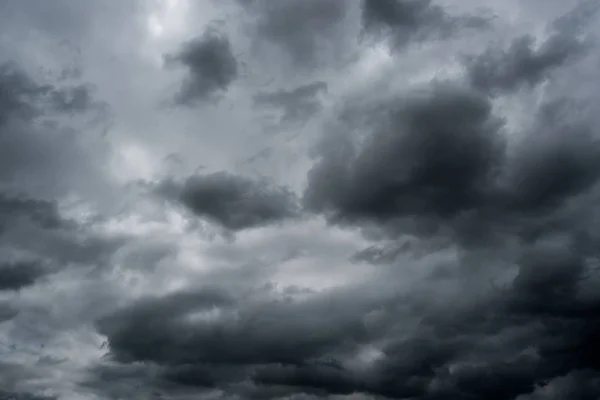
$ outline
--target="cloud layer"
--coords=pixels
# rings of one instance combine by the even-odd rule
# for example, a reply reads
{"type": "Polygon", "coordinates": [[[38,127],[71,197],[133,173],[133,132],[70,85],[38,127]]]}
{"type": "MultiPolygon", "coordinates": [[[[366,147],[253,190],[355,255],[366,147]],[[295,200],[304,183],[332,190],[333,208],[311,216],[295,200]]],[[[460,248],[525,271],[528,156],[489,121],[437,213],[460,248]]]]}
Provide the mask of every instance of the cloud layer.
{"type": "Polygon", "coordinates": [[[0,399],[220,399],[327,400],[421,399],[508,400],[595,399],[600,391],[600,209],[600,158],[598,5],[593,1],[368,0],[353,2],[237,0],[222,2],[109,2],[102,5],[56,1],[43,6],[10,0],[0,9],[0,99],[0,399]]]}

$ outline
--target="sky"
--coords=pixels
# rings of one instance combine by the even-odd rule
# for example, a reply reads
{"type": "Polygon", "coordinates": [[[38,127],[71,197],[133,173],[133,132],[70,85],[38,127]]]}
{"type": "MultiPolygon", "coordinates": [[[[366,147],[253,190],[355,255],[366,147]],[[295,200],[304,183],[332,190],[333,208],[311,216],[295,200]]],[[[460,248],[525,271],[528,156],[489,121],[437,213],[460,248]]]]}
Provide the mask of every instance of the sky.
{"type": "Polygon", "coordinates": [[[4,0],[0,2],[0,400],[246,400],[598,400],[600,386],[600,3],[593,0],[66,0],[38,1],[4,0]]]}

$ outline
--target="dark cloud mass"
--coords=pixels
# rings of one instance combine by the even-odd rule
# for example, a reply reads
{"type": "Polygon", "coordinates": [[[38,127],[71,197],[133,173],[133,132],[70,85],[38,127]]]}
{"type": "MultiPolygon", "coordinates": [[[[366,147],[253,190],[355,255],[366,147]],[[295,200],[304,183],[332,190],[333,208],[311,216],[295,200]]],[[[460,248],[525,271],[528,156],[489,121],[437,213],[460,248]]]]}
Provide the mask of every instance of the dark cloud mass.
{"type": "Polygon", "coordinates": [[[38,7],[22,1],[10,0],[0,3],[0,400],[115,400],[119,399],[214,400],[600,400],[600,134],[598,2],[591,0],[476,1],[472,0],[276,0],[44,2],[38,7]]]}
{"type": "Polygon", "coordinates": [[[33,263],[10,263],[0,265],[0,290],[18,290],[24,287],[34,284],[36,280],[43,275],[43,271],[40,270],[39,266],[33,263]]]}
{"type": "Polygon", "coordinates": [[[184,44],[176,54],[165,56],[166,64],[179,64],[187,68],[187,75],[176,98],[176,102],[187,105],[192,105],[200,101],[204,101],[226,91],[238,75],[238,64],[232,52],[230,41],[223,33],[210,29],[200,36],[184,44]]]}
{"type": "Polygon", "coordinates": [[[492,115],[489,101],[475,92],[442,84],[430,90],[409,96],[408,101],[401,99],[388,105],[372,134],[358,150],[350,141],[342,153],[339,142],[324,142],[322,158],[309,174],[309,185],[303,200],[309,209],[324,212],[334,219],[371,219],[385,223],[394,219],[416,215],[435,218],[451,219],[461,213],[480,208],[494,193],[493,182],[500,170],[504,145],[500,132],[502,121],[492,115]]]}
{"type": "Polygon", "coordinates": [[[223,172],[206,175],[197,175],[189,177],[181,184],[168,181],[162,183],[159,188],[168,198],[172,198],[179,202],[193,213],[199,216],[214,221],[228,229],[235,230],[241,230],[268,224],[294,217],[297,213],[296,199],[293,193],[285,188],[274,185],[264,180],[255,180],[239,175],[235,175],[223,172]]]}

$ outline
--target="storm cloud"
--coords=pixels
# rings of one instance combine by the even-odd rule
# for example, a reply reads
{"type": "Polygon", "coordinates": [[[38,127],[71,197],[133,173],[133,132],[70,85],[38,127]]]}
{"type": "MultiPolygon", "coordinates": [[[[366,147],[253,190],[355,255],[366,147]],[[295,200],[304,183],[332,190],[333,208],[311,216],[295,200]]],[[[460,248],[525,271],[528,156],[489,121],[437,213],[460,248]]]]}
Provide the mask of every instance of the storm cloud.
{"type": "Polygon", "coordinates": [[[59,0],[35,8],[25,2],[0,2],[0,290],[0,399],[160,399],[369,400],[380,399],[593,400],[600,389],[600,211],[599,51],[597,2],[572,0],[490,1],[455,0],[333,1],[122,2],[111,0],[97,4],[59,0]]]}
{"type": "Polygon", "coordinates": [[[232,52],[231,44],[225,35],[212,29],[207,31],[200,36],[185,43],[177,53],[165,57],[166,65],[173,65],[179,64],[187,70],[187,76],[182,84],[179,92],[176,97],[176,102],[186,105],[192,105],[200,101],[205,101],[225,92],[238,75],[238,64],[232,52]]]}
{"type": "Polygon", "coordinates": [[[381,38],[389,39],[394,48],[402,48],[409,44],[422,42],[426,40],[438,40],[455,35],[460,29],[469,28],[483,28],[487,22],[486,18],[475,16],[452,16],[440,5],[430,0],[419,1],[411,0],[362,0],[362,21],[364,33],[381,38]]]}
{"type": "Polygon", "coordinates": [[[168,198],[173,198],[199,217],[204,217],[232,230],[241,230],[268,224],[291,218],[297,215],[298,211],[294,194],[286,188],[274,185],[264,180],[255,180],[239,175],[235,175],[223,172],[206,175],[197,175],[189,177],[181,184],[170,181],[163,182],[158,189],[168,198]]]}

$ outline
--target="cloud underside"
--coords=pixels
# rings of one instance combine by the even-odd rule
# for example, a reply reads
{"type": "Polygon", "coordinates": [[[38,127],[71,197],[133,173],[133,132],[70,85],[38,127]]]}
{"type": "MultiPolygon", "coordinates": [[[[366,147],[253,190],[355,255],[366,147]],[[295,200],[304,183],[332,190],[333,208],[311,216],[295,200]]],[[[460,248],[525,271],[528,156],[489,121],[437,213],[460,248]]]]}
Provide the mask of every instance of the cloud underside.
{"type": "Polygon", "coordinates": [[[159,184],[156,189],[162,196],[183,206],[193,214],[230,230],[237,231],[268,225],[293,218],[298,214],[297,200],[292,192],[285,188],[278,186],[266,181],[260,181],[224,172],[205,175],[194,175],[187,178],[182,182],[167,180],[159,184]]]}

